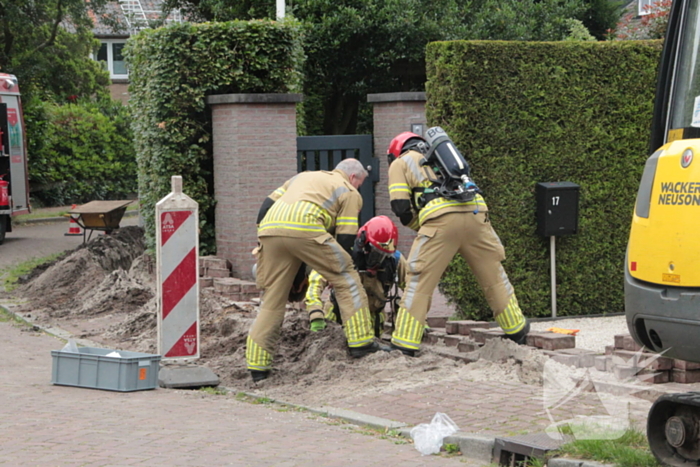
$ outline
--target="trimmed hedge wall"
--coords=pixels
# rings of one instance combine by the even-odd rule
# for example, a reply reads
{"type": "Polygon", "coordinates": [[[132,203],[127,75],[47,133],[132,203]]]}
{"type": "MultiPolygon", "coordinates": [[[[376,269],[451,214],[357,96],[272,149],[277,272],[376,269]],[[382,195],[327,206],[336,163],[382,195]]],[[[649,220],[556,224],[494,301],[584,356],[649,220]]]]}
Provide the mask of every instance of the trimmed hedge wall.
{"type": "MultiPolygon", "coordinates": [[[[506,249],[505,267],[526,317],[551,315],[550,261],[549,240],[536,234],[535,187],[538,182],[570,181],[581,185],[579,234],[556,239],[557,308],[559,316],[622,312],[624,256],[638,184],[648,152],[656,73],[662,46],[661,41],[589,42],[510,42],[458,41],[432,43],[427,46],[427,118],[430,125],[442,125],[472,166],[474,180],[484,192],[493,224],[506,249]]],[[[465,317],[490,320],[492,316],[481,291],[461,256],[452,262],[440,286],[465,317]]]]}
{"type": "Polygon", "coordinates": [[[139,194],[149,248],[154,246],[155,232],[154,205],[170,192],[172,175],[183,176],[183,191],[200,204],[200,251],[202,255],[215,253],[214,209],[212,167],[211,116],[205,104],[206,96],[212,94],[245,93],[286,93],[299,92],[303,57],[298,24],[292,20],[277,22],[260,20],[194,24],[180,23],[153,30],[145,30],[129,40],[126,51],[130,75],[130,103],[134,116],[133,124],[138,166],[139,194]]]}

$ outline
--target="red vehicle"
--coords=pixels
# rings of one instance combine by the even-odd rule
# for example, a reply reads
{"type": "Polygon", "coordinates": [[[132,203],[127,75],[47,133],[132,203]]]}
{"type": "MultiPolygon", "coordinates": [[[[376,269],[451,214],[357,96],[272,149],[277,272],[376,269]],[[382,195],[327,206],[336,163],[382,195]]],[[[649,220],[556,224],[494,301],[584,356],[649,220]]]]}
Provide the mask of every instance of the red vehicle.
{"type": "Polygon", "coordinates": [[[27,163],[27,152],[26,137],[18,82],[15,76],[8,74],[0,73],[0,245],[4,241],[6,232],[12,231],[12,216],[29,213],[31,209],[29,205],[29,193],[27,163]]]}

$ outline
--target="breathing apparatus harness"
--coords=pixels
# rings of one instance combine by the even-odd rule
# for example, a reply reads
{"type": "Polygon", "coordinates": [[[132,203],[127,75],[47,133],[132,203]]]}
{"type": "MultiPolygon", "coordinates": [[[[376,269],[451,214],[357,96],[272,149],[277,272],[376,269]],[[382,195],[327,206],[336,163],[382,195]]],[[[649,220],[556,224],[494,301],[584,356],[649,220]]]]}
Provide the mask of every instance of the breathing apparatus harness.
{"type": "MultiPolygon", "coordinates": [[[[428,179],[431,183],[430,187],[413,189],[417,193],[421,193],[415,200],[418,210],[422,208],[431,201],[439,197],[462,202],[469,202],[482,192],[470,177],[470,166],[449,137],[441,127],[432,127],[426,131],[428,149],[424,153],[424,158],[421,165],[426,168],[425,172],[428,179]]],[[[421,150],[421,146],[414,149],[421,150]]]]}

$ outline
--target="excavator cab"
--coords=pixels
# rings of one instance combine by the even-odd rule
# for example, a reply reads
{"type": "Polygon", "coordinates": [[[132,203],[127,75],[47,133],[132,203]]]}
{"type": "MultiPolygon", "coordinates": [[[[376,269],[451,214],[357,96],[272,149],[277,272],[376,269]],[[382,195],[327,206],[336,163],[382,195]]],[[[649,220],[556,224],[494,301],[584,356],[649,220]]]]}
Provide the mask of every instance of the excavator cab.
{"type": "MultiPolygon", "coordinates": [[[[700,0],[673,0],[660,64],[652,126],[650,148],[637,195],[625,262],[625,312],[630,333],[638,344],[668,357],[700,363],[700,0]]],[[[647,436],[653,453],[662,464],[673,466],[700,465],[700,393],[664,395],[650,409],[647,426],[647,436]]]]}

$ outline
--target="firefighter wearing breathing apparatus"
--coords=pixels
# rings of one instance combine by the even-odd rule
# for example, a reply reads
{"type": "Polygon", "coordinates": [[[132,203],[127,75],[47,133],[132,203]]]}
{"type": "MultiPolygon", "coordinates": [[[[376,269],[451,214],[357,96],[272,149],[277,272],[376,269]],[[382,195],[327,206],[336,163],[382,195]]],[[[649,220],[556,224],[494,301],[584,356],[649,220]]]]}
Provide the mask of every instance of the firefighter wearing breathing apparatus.
{"type": "Polygon", "coordinates": [[[431,297],[444,271],[457,252],[462,256],[474,274],[497,321],[507,337],[520,344],[524,344],[529,328],[529,323],[522,314],[512,286],[501,263],[505,258],[505,251],[488,218],[488,208],[478,188],[470,178],[470,166],[441,127],[432,127],[426,131],[427,138],[408,132],[401,133],[392,140],[388,149],[389,169],[389,189],[391,208],[403,224],[417,231],[408,259],[407,279],[392,338],[392,346],[413,357],[419,348],[431,297]]]}
{"type": "MultiPolygon", "coordinates": [[[[376,216],[363,225],[359,230],[353,248],[353,260],[368,297],[369,307],[372,317],[375,336],[380,338],[384,322],[384,311],[386,303],[398,299],[397,288],[404,289],[407,266],[406,260],[396,248],[398,241],[398,231],[394,223],[387,216],[376,216]]],[[[331,290],[331,299],[324,304],[321,296],[328,283],[317,271],[311,271],[309,278],[309,285],[306,295],[306,309],[309,310],[310,327],[311,331],[320,331],[326,327],[326,320],[343,323],[334,290],[331,290]]]]}
{"type": "Polygon", "coordinates": [[[344,330],[351,356],[358,357],[380,350],[389,351],[389,347],[375,341],[366,294],[350,254],[358,228],[357,216],[362,206],[362,198],[358,191],[368,174],[358,160],[350,158],[340,162],[333,171],[312,171],[298,174],[268,196],[261,206],[258,216],[258,240],[256,284],[263,291],[259,312],[249,331],[246,352],[247,367],[256,382],[269,377],[273,353],[279,337],[290,289],[302,262],[317,271],[333,283],[345,326],[344,330]]]}

